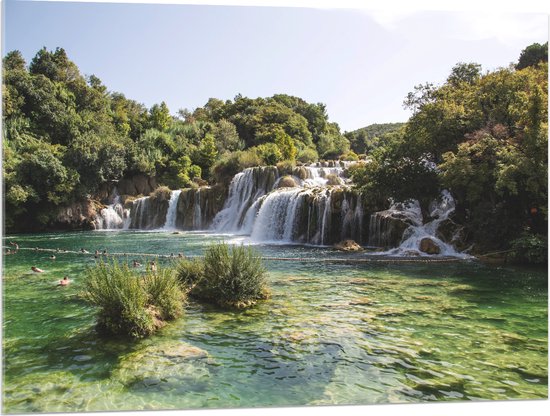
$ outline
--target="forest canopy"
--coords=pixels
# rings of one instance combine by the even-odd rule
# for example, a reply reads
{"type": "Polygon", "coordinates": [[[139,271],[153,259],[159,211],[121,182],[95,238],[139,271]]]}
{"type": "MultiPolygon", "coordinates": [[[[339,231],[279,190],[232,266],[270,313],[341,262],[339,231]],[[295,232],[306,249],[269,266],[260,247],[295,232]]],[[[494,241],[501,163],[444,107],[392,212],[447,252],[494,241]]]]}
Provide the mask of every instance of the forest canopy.
{"type": "Polygon", "coordinates": [[[270,97],[253,99],[238,95],[232,100],[209,99],[205,105],[194,110],[180,109],[174,117],[164,101],[149,108],[117,92],[110,92],[96,75],[84,76],[61,47],[51,51],[43,47],[27,65],[19,51],[11,51],[3,58],[4,160],[4,177],[6,193],[6,222],[8,227],[35,212],[36,227],[48,224],[56,214],[56,208],[95,194],[101,184],[118,180],[125,176],[140,174],[156,177],[159,184],[175,188],[186,187],[213,181],[223,173],[231,175],[248,166],[277,163],[284,160],[310,162],[323,158],[356,157],[350,150],[349,140],[341,134],[339,126],[329,121],[325,105],[320,103],[311,104],[297,97],[280,94],[270,97]]]}

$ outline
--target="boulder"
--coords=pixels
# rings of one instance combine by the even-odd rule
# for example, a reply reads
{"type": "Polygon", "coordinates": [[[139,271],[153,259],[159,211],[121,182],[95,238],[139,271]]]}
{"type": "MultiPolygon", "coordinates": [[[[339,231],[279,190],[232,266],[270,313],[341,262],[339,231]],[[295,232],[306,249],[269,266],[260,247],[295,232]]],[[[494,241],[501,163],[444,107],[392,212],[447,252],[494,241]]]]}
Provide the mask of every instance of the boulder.
{"type": "Polygon", "coordinates": [[[282,188],[287,187],[287,188],[299,186],[298,185],[296,181],[292,176],[288,175],[282,177],[279,181],[277,185],[277,188],[282,188]]]}
{"type": "Polygon", "coordinates": [[[340,242],[334,245],[334,246],[337,250],[346,251],[363,251],[362,247],[353,240],[348,239],[340,242]]]}
{"type": "Polygon", "coordinates": [[[430,238],[425,237],[421,240],[419,249],[420,251],[430,255],[435,254],[439,254],[441,250],[439,246],[430,238]]]}

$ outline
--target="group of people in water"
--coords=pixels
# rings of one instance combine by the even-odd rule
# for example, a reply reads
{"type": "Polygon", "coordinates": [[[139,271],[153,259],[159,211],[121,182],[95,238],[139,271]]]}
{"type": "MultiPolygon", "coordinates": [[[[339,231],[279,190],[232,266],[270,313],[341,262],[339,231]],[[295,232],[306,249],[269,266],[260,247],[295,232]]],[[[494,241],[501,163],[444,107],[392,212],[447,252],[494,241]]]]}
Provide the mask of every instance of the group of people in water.
{"type": "MultiPolygon", "coordinates": [[[[19,251],[19,247],[18,243],[14,242],[9,242],[10,246],[15,247],[12,249],[8,249],[5,254],[8,255],[14,254],[19,251]]],[[[64,276],[62,279],[57,282],[57,286],[68,286],[71,282],[68,276],[64,276]]],[[[94,256],[97,260],[101,256],[107,256],[109,255],[106,249],[102,251],[95,250],[94,256]]],[[[157,265],[155,261],[149,261],[149,267],[150,271],[155,272],[157,271],[157,265]]],[[[31,271],[35,273],[43,273],[46,271],[35,266],[31,266],[31,271]]],[[[133,260],[132,267],[137,268],[142,267],[142,264],[138,260],[133,260]]],[[[85,254],[89,254],[90,252],[84,248],[80,248],[79,252],[85,254]]],[[[55,249],[56,253],[67,252],[67,250],[63,250],[59,249],[55,249]]],[[[48,257],[52,260],[56,260],[56,256],[53,254],[48,257]]],[[[178,253],[177,258],[184,258],[183,253],[178,253]]],[[[170,255],[171,258],[175,258],[177,256],[172,252],[170,255]]],[[[33,249],[36,251],[40,250],[37,246],[33,249]]]]}
{"type": "Polygon", "coordinates": [[[7,249],[5,253],[3,254],[7,255],[11,255],[15,254],[19,251],[19,247],[18,243],[14,242],[9,242],[10,246],[15,247],[12,249],[7,249]]]}

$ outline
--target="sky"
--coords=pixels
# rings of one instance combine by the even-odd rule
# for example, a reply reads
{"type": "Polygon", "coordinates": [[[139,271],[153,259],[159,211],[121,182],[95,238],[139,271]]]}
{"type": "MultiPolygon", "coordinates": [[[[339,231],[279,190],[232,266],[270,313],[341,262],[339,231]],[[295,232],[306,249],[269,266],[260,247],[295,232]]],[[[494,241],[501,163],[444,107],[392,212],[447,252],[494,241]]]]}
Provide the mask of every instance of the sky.
{"type": "Polygon", "coordinates": [[[4,2],[3,54],[15,49],[20,50],[28,63],[43,45],[51,50],[62,46],[84,75],[97,75],[110,91],[122,92],[130,98],[149,106],[165,100],[173,115],[181,108],[193,109],[205,104],[209,98],[232,99],[239,93],[252,98],[282,93],[298,96],[309,102],[325,102],[330,120],[338,123],[343,131],[350,131],[374,123],[406,121],[411,113],[402,106],[404,98],[415,85],[427,82],[442,83],[457,62],[477,62],[488,71],[516,62],[523,48],[534,42],[544,43],[548,37],[548,16],[541,13],[496,13],[492,11],[426,11],[409,8],[371,10],[323,8],[217,6],[170,4],[146,4],[36,1],[8,0],[4,2]]]}

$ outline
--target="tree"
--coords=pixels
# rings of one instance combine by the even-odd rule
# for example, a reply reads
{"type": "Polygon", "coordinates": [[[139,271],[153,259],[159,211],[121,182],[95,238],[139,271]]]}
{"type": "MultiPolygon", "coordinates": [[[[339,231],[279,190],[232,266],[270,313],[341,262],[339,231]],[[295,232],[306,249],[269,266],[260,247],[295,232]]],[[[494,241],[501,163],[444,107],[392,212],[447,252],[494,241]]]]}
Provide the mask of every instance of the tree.
{"type": "Polygon", "coordinates": [[[243,149],[245,145],[243,140],[241,140],[237,132],[235,125],[225,119],[220,119],[216,124],[214,129],[214,133],[216,145],[219,153],[231,152],[243,149]]]}
{"type": "Polygon", "coordinates": [[[481,65],[474,63],[465,63],[459,62],[452,68],[451,73],[447,79],[447,83],[453,86],[457,86],[461,83],[473,84],[480,78],[481,74],[481,65]]]}
{"type": "Polygon", "coordinates": [[[521,53],[517,64],[515,69],[520,70],[526,68],[530,66],[534,66],[541,62],[548,62],[548,41],[542,45],[538,43],[534,43],[525,48],[521,53]]]}
{"type": "Polygon", "coordinates": [[[3,62],[4,71],[25,71],[26,63],[20,51],[15,50],[10,52],[4,57],[3,62]]]}
{"type": "Polygon", "coordinates": [[[210,172],[210,168],[214,163],[217,159],[218,153],[215,142],[213,134],[206,134],[199,147],[197,153],[197,163],[201,168],[203,172],[210,172]]]}
{"type": "Polygon", "coordinates": [[[157,130],[162,131],[166,131],[171,126],[172,120],[169,110],[165,102],[163,100],[160,105],[156,104],[151,107],[150,111],[150,127],[157,130]]]}

